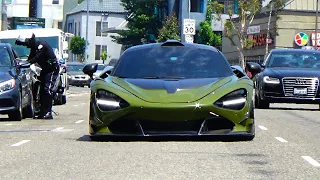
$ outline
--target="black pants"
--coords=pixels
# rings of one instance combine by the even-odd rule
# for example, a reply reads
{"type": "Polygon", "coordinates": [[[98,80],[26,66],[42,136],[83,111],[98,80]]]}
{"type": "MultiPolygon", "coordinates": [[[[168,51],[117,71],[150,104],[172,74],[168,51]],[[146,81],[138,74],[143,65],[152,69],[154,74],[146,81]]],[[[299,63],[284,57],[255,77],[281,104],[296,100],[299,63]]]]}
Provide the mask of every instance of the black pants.
{"type": "Polygon", "coordinates": [[[54,88],[56,81],[59,76],[59,68],[56,68],[54,71],[50,72],[43,72],[41,71],[40,77],[41,83],[40,96],[41,104],[40,115],[44,115],[48,113],[48,112],[52,112],[52,108],[53,100],[55,93],[54,88]]]}

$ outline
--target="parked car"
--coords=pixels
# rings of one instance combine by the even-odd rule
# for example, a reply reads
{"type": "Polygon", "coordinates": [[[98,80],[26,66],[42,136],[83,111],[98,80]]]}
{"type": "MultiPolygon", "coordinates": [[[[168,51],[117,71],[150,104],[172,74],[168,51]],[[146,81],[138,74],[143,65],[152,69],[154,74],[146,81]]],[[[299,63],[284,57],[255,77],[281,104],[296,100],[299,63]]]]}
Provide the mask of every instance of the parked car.
{"type": "Polygon", "coordinates": [[[109,63],[108,65],[111,66],[115,66],[116,62],[117,64],[118,59],[116,58],[112,58],[109,63]]]}
{"type": "Polygon", "coordinates": [[[0,114],[8,114],[10,120],[14,120],[19,121],[25,118],[32,118],[34,115],[34,108],[32,92],[32,81],[30,76],[31,72],[30,68],[30,64],[26,61],[21,60],[10,44],[6,43],[0,43],[0,114]]]}
{"type": "Polygon", "coordinates": [[[269,108],[270,103],[285,103],[308,104],[320,104],[320,91],[319,87],[320,69],[320,52],[315,50],[293,49],[273,49],[261,66],[257,63],[249,62],[247,68],[256,74],[253,79],[255,86],[255,108],[269,108]]]}
{"type": "Polygon", "coordinates": [[[84,87],[85,86],[89,86],[90,84],[90,77],[82,72],[82,70],[85,65],[85,64],[77,62],[68,62],[67,65],[68,83],[69,85],[76,86],[84,87]]]}
{"type": "Polygon", "coordinates": [[[100,75],[103,70],[105,69],[106,65],[104,64],[98,64],[97,71],[93,74],[93,78],[94,78],[100,75]]]}
{"type": "MultiPolygon", "coordinates": [[[[128,49],[122,54],[117,64],[114,68],[107,69],[98,77],[92,80],[89,113],[89,132],[93,140],[101,135],[110,136],[165,136],[169,135],[182,136],[207,136],[224,135],[235,136],[244,140],[252,140],[255,136],[253,93],[253,82],[239,66],[230,66],[223,53],[211,46],[185,43],[173,40],[162,43],[135,46],[128,49]]],[[[91,63],[84,67],[83,71],[91,77],[97,69],[98,64],[91,63]]]]}

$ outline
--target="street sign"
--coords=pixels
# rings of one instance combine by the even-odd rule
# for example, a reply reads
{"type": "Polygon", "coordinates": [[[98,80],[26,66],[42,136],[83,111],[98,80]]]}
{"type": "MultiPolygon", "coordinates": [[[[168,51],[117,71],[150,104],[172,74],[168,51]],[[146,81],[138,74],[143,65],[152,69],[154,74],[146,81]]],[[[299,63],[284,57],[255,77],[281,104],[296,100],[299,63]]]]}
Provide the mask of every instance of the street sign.
{"type": "Polygon", "coordinates": [[[195,19],[184,19],[184,30],[183,34],[188,35],[194,35],[196,34],[195,23],[195,19]]]}
{"type": "Polygon", "coordinates": [[[194,36],[192,35],[185,35],[185,42],[188,43],[193,43],[194,41],[194,36]]]}

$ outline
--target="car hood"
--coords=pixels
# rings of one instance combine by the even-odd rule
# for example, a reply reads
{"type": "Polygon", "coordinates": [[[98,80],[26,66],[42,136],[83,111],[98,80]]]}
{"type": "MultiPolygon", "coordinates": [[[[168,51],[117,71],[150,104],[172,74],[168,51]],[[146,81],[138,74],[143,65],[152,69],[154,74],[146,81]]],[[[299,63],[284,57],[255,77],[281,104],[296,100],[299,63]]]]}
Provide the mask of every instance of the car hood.
{"type": "Polygon", "coordinates": [[[112,82],[135,95],[136,96],[148,102],[157,103],[179,103],[192,102],[198,100],[224,85],[232,80],[232,77],[218,78],[214,78],[192,79],[173,80],[157,79],[124,79],[113,77],[112,82]]]}
{"type": "Polygon", "coordinates": [[[13,78],[9,73],[9,71],[0,71],[0,83],[11,79],[13,78]]]}
{"type": "Polygon", "coordinates": [[[265,76],[269,76],[277,78],[292,77],[320,77],[320,70],[307,69],[301,68],[266,68],[263,73],[265,76]]]}

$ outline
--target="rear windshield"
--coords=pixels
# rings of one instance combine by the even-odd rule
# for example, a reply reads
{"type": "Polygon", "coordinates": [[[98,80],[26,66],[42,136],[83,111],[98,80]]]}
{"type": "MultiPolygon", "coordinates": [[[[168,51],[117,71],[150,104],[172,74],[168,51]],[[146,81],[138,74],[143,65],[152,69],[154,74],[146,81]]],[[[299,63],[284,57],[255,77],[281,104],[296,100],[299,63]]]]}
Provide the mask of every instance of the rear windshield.
{"type": "Polygon", "coordinates": [[[171,46],[169,47],[151,47],[129,51],[123,54],[115,68],[113,76],[132,78],[162,77],[200,78],[209,78],[224,77],[232,75],[232,72],[228,63],[218,52],[212,50],[202,49],[191,47],[171,46]]]}

